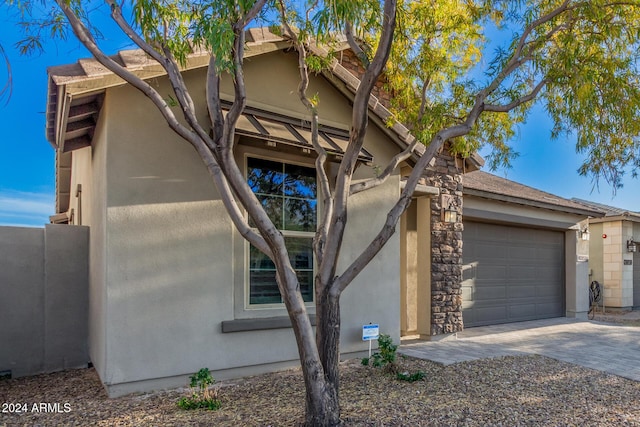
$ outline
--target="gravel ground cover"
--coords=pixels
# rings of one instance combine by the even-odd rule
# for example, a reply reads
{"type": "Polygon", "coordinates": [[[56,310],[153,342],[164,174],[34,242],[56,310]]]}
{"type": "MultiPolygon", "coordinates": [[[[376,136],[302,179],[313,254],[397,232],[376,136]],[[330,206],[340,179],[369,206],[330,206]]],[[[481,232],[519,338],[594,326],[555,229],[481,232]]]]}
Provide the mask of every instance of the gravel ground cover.
{"type": "MultiPolygon", "coordinates": [[[[526,425],[581,426],[590,425],[607,426],[640,425],[640,383],[612,375],[539,356],[518,356],[483,360],[443,366],[433,362],[399,356],[400,370],[414,372],[420,370],[427,374],[423,380],[412,383],[398,381],[380,369],[362,366],[357,359],[342,364],[341,391],[342,417],[346,426],[511,426],[526,425]]],[[[214,412],[202,410],[185,411],[178,408],[176,402],[187,390],[176,390],[108,399],[94,369],[84,369],[31,377],[0,381],[0,405],[27,403],[27,410],[21,413],[0,412],[0,427],[25,426],[298,426],[303,418],[303,389],[300,370],[291,370],[218,384],[223,404],[222,409],[214,412]],[[33,403],[54,403],[40,412],[33,410],[33,403]]]]}

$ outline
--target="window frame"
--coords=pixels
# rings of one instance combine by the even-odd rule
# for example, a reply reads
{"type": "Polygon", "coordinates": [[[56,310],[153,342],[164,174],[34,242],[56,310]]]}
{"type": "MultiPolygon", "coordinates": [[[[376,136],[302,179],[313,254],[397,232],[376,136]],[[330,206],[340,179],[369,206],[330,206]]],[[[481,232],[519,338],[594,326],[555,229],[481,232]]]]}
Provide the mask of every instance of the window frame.
{"type": "MultiPolygon", "coordinates": [[[[284,302],[259,304],[250,302],[251,285],[250,280],[250,248],[251,244],[244,238],[244,256],[243,271],[244,269],[243,304],[245,310],[280,310],[284,308],[284,302]]],[[[293,160],[287,157],[278,157],[251,151],[243,153],[243,170],[245,181],[248,177],[249,164],[249,158],[269,161],[278,163],[304,167],[315,170],[315,162],[311,158],[306,163],[303,159],[293,160]]],[[[315,235],[316,231],[303,231],[283,230],[276,226],[284,237],[301,238],[307,238],[312,239],[315,235]]],[[[305,307],[310,308],[315,307],[315,277],[317,270],[317,261],[315,255],[312,250],[313,263],[312,278],[312,300],[305,302],[305,307]]],[[[316,192],[316,222],[321,218],[320,213],[319,193],[320,189],[317,187],[316,192]]],[[[245,209],[245,218],[249,223],[248,213],[245,209]]],[[[317,185],[318,181],[317,170],[315,176],[317,185]]],[[[258,229],[251,228],[255,231],[258,229]]]]}

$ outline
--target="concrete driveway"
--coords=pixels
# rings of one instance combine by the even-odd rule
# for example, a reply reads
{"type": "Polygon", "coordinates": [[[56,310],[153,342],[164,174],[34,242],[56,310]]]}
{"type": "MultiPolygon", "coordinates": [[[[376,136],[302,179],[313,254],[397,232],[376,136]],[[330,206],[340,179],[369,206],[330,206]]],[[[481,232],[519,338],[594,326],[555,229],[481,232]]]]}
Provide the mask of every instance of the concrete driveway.
{"type": "Polygon", "coordinates": [[[640,382],[640,328],[593,321],[583,321],[566,318],[548,319],[492,326],[471,328],[441,341],[418,341],[403,343],[399,349],[400,353],[419,358],[435,361],[446,365],[466,361],[510,355],[524,355],[537,354],[628,378],[640,382]]]}

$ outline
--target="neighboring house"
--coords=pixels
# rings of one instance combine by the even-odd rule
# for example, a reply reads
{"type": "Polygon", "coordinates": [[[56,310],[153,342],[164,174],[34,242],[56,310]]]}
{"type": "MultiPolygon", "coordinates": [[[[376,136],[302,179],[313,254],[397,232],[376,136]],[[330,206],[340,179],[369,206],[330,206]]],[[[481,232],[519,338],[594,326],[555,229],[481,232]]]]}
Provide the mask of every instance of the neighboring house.
{"type": "Polygon", "coordinates": [[[588,217],[603,216],[602,211],[481,171],[476,171],[463,175],[464,192],[464,245],[463,318],[466,327],[562,316],[583,317],[588,299],[588,287],[587,266],[588,246],[580,239],[578,223],[588,217]]]}
{"type": "Polygon", "coordinates": [[[602,210],[606,213],[604,217],[590,219],[588,223],[588,229],[590,237],[589,248],[589,264],[591,279],[596,280],[603,286],[604,304],[606,308],[628,309],[633,308],[640,308],[640,212],[632,212],[606,205],[575,198],[573,200],[590,208],[602,210]]]}
{"type": "MultiPolygon", "coordinates": [[[[271,263],[240,236],[228,217],[210,177],[195,151],[170,130],[150,101],[92,59],[50,68],[46,135],[56,149],[56,212],[51,221],[89,226],[89,355],[110,396],[157,388],[184,385],[186,376],[206,366],[220,379],[248,375],[298,363],[297,349],[285,308],[280,303],[271,263]]],[[[362,325],[375,322],[397,342],[402,334],[417,334],[426,339],[461,331],[468,315],[472,325],[554,316],[580,316],[586,312],[587,271],[577,259],[576,224],[597,212],[564,200],[540,201],[538,194],[511,197],[485,188],[465,175],[463,212],[463,172],[479,169],[480,158],[460,159],[444,150],[432,161],[396,234],[342,296],[341,352],[347,358],[367,349],[361,338],[362,325]],[[554,269],[533,281],[542,283],[552,277],[553,302],[538,298],[517,306],[509,284],[500,285],[506,299],[500,307],[507,315],[487,316],[479,298],[486,288],[495,297],[498,291],[482,284],[485,258],[464,259],[475,266],[476,282],[462,281],[463,237],[470,240],[470,254],[480,254],[485,227],[495,227],[488,237],[504,235],[512,250],[531,262],[519,270],[523,275],[548,270],[545,263],[552,262],[554,269]],[[551,244],[538,239],[540,228],[553,235],[551,244]],[[519,240],[511,237],[524,229],[528,233],[519,240]]],[[[297,57],[290,42],[261,28],[247,31],[245,70],[248,106],[237,126],[237,159],[254,189],[268,205],[288,206],[271,212],[291,244],[290,249],[312,320],[314,315],[312,280],[314,268],[311,244],[315,223],[317,194],[307,112],[296,95],[299,79],[297,57]],[[274,192],[268,177],[285,173],[296,183],[294,192],[274,192]]],[[[348,137],[352,99],[360,69],[345,44],[330,70],[311,77],[309,93],[318,93],[322,139],[335,158],[341,157],[348,137]]],[[[384,185],[353,197],[340,265],[347,265],[379,230],[416,158],[406,161],[384,185]]],[[[388,95],[378,86],[370,103],[370,122],[355,178],[370,178],[411,140],[408,129],[397,123],[389,127],[388,95]]],[[[151,80],[161,93],[172,93],[162,69],[138,50],[121,52],[113,58],[141,77],[151,80]]],[[[204,84],[209,55],[197,52],[189,57],[183,74],[201,114],[205,116],[204,84]]],[[[222,78],[221,92],[226,100],[232,100],[231,78],[222,78]]],[[[518,287],[516,292],[547,292],[547,287],[534,284],[518,287]]],[[[503,262],[497,250],[489,253],[496,263],[503,262]]],[[[487,272],[497,274],[503,263],[487,272]]],[[[335,163],[329,164],[330,173],[336,174],[335,163]]],[[[513,278],[515,273],[504,272],[503,278],[513,278]]]]}

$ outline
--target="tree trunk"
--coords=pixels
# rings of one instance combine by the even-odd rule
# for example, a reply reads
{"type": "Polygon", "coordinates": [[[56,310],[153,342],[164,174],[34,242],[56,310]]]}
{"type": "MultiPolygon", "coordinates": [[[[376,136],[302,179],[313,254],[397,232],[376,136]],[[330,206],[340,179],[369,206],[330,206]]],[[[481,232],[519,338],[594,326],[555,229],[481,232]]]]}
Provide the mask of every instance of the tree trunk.
{"type": "MultiPolygon", "coordinates": [[[[276,276],[285,305],[290,318],[296,339],[305,386],[305,426],[336,426],[340,424],[340,414],[337,389],[328,379],[323,364],[324,359],[319,352],[313,329],[300,293],[298,280],[295,272],[291,266],[286,251],[282,252],[274,248],[275,256],[274,260],[277,271],[276,276]]],[[[338,369],[337,362],[334,368],[335,376],[337,378],[338,369]]]]}
{"type": "Polygon", "coordinates": [[[320,360],[324,373],[324,392],[321,401],[316,401],[314,396],[307,395],[307,405],[306,426],[335,426],[340,424],[339,385],[339,370],[340,352],[339,348],[340,328],[340,313],[339,298],[329,296],[326,285],[325,290],[321,295],[317,295],[316,312],[316,339],[320,360]],[[316,407],[320,403],[322,407],[316,407]]]}

